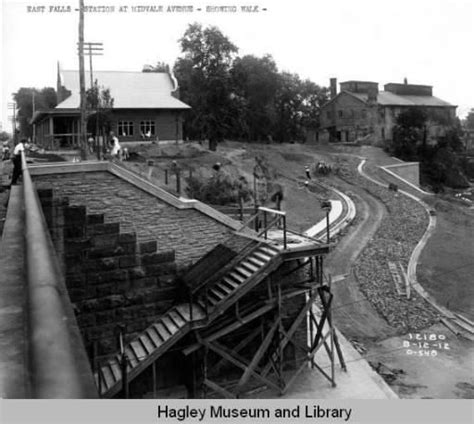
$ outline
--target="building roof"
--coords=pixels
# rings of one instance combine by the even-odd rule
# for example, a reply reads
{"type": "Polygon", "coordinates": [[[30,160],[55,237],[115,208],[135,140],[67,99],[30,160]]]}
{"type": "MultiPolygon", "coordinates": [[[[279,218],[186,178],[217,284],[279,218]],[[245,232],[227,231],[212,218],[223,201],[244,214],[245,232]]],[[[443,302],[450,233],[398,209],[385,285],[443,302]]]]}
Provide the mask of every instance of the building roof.
{"type": "MultiPolygon", "coordinates": [[[[94,80],[97,79],[99,86],[110,89],[111,96],[114,100],[113,109],[188,109],[191,107],[174,97],[170,94],[177,89],[177,83],[169,73],[113,71],[94,71],[93,76],[94,80]]],[[[76,109],[80,106],[79,83],[79,71],[64,70],[60,71],[61,85],[71,92],[70,96],[56,106],[57,109],[76,109]]],[[[89,72],[85,72],[86,89],[90,88],[90,76],[89,72]]]]}
{"type": "MultiPolygon", "coordinates": [[[[386,91],[380,91],[377,95],[377,103],[384,106],[426,106],[449,107],[455,107],[455,106],[445,101],[434,96],[406,95],[399,95],[386,91]]],[[[356,97],[363,102],[367,102],[368,98],[367,94],[361,93],[347,92],[356,97]]]]}

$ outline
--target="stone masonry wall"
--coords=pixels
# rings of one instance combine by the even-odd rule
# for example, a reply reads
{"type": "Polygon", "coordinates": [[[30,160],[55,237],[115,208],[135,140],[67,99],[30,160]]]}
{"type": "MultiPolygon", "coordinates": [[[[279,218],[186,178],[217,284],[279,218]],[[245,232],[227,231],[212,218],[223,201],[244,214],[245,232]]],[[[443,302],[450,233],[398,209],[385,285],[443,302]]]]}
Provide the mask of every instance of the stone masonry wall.
{"type": "Polygon", "coordinates": [[[178,210],[130,184],[108,173],[96,172],[84,174],[72,174],[35,177],[35,181],[48,225],[62,265],[70,297],[76,309],[77,318],[91,359],[95,355],[100,358],[117,351],[117,326],[124,326],[127,341],[144,329],[170,308],[177,298],[178,290],[176,279],[178,272],[194,262],[220,242],[227,240],[237,248],[243,241],[229,239],[230,229],[210,218],[194,210],[178,210]]]}
{"type": "Polygon", "coordinates": [[[46,188],[53,189],[57,197],[68,198],[70,206],[77,205],[85,206],[88,214],[104,214],[104,223],[119,223],[122,233],[135,232],[138,243],[152,240],[157,242],[157,252],[173,249],[176,253],[176,262],[179,268],[189,265],[197,260],[219,243],[227,239],[232,233],[231,229],[198,211],[190,209],[180,210],[170,205],[127,182],[107,172],[89,172],[82,173],[54,175],[34,176],[34,183],[38,189],[46,188]]]}
{"type": "Polygon", "coordinates": [[[126,340],[131,339],[169,309],[176,299],[177,289],[175,283],[177,272],[174,250],[157,252],[157,241],[137,242],[136,233],[121,233],[119,223],[104,223],[104,214],[87,214],[85,206],[69,206],[67,200],[54,198],[52,190],[40,190],[39,195],[56,250],[61,261],[70,299],[74,306],[78,322],[91,360],[95,356],[100,358],[117,351],[117,332],[119,326],[123,327],[126,340]]]}

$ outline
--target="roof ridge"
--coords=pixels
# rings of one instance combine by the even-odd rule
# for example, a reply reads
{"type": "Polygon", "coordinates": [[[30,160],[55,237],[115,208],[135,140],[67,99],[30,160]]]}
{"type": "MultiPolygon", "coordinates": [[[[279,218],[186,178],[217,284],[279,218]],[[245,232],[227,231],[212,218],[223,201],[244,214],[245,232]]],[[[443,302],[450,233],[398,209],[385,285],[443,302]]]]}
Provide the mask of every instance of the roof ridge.
{"type": "MultiPolygon", "coordinates": [[[[115,70],[94,70],[93,73],[107,72],[112,73],[127,73],[146,74],[165,74],[169,75],[168,72],[151,72],[135,71],[115,70]]],[[[68,69],[64,69],[60,71],[63,72],[73,72],[77,73],[80,71],[76,70],[68,69]]],[[[85,70],[85,72],[90,72],[89,70],[85,70]]]]}

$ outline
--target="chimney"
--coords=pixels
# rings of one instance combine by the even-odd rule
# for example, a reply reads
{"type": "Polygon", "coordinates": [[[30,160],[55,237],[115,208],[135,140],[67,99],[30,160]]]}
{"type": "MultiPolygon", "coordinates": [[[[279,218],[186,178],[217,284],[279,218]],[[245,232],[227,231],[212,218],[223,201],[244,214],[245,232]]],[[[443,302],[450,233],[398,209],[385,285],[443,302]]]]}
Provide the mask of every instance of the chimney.
{"type": "Polygon", "coordinates": [[[378,88],[378,84],[374,84],[369,86],[368,86],[367,90],[368,100],[369,102],[376,103],[377,102],[378,88]]]}
{"type": "Polygon", "coordinates": [[[337,93],[337,79],[335,78],[331,78],[330,81],[330,99],[332,99],[336,97],[337,93]]]}

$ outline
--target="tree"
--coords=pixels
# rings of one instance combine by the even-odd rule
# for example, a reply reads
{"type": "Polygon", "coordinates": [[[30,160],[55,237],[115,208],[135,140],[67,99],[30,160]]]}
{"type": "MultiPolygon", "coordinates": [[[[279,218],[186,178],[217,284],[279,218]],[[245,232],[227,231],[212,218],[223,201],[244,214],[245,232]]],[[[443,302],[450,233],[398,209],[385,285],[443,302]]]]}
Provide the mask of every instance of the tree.
{"type": "Polygon", "coordinates": [[[464,126],[469,129],[474,129],[474,108],[472,108],[469,112],[465,119],[464,126]]]}
{"type": "Polygon", "coordinates": [[[304,139],[305,129],[310,128],[317,128],[319,121],[320,108],[328,99],[328,89],[319,86],[309,80],[302,81],[297,74],[293,74],[286,72],[280,73],[280,84],[276,96],[277,126],[276,139],[282,142],[286,142],[304,139]]]}
{"type": "MultiPolygon", "coordinates": [[[[96,79],[93,86],[87,90],[85,98],[86,102],[87,128],[87,132],[95,134],[96,137],[101,135],[105,138],[110,129],[111,115],[111,110],[113,107],[114,100],[111,95],[109,88],[100,87],[96,79]]],[[[97,153],[99,158],[99,153],[97,148],[97,153]]]]}
{"type": "Polygon", "coordinates": [[[402,112],[397,116],[395,125],[393,131],[393,140],[390,149],[392,154],[397,157],[404,160],[418,160],[418,145],[422,142],[421,150],[426,150],[426,128],[427,116],[425,111],[420,108],[412,107],[402,112]]]}
{"type": "Polygon", "coordinates": [[[248,140],[266,140],[268,135],[272,135],[276,120],[275,107],[275,99],[279,84],[279,79],[277,67],[271,55],[266,55],[261,58],[250,55],[235,59],[231,73],[235,94],[234,100],[237,104],[239,112],[238,118],[239,120],[237,127],[240,131],[237,136],[242,137],[248,140]]]}
{"type": "Polygon", "coordinates": [[[41,89],[22,87],[14,94],[14,99],[17,105],[18,112],[17,115],[17,120],[19,124],[20,137],[32,137],[32,126],[30,125],[30,121],[33,115],[33,100],[34,102],[34,111],[43,110],[47,110],[55,107],[57,103],[56,91],[50,87],[46,87],[41,89]]]}
{"type": "Polygon", "coordinates": [[[170,69],[169,65],[164,62],[158,61],[155,65],[147,64],[143,65],[142,72],[149,73],[154,72],[158,73],[159,72],[165,72],[169,73],[170,69]]]}
{"type": "Polygon", "coordinates": [[[180,41],[183,57],[178,59],[174,67],[174,72],[181,84],[181,98],[193,108],[185,122],[185,132],[193,137],[209,138],[210,149],[215,150],[218,142],[222,141],[226,133],[232,125],[233,116],[233,108],[230,69],[233,58],[238,48],[226,38],[217,27],[211,27],[203,28],[201,24],[195,23],[189,26],[180,41]]]}

